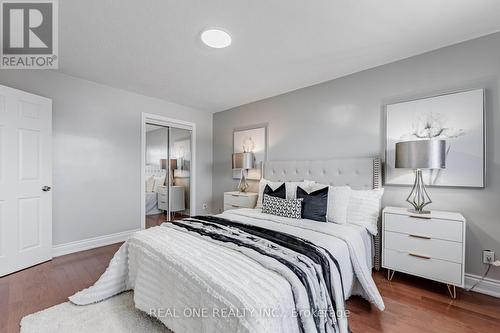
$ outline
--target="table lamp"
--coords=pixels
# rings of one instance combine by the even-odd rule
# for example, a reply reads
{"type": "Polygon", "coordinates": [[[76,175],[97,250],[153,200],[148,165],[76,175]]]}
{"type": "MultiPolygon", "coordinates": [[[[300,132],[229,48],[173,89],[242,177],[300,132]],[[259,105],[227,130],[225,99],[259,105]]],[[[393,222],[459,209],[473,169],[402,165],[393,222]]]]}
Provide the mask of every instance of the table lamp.
{"type": "Polygon", "coordinates": [[[413,213],[422,214],[426,214],[431,213],[423,208],[432,202],[426,190],[422,175],[422,169],[444,169],[446,165],[446,140],[418,140],[416,141],[396,142],[395,168],[406,168],[415,170],[415,178],[412,190],[406,200],[414,207],[408,211],[413,213]]]}
{"type": "Polygon", "coordinates": [[[239,181],[238,190],[241,192],[246,192],[249,186],[246,180],[245,171],[249,169],[254,169],[254,154],[251,152],[245,152],[241,153],[232,153],[232,170],[239,169],[241,170],[240,183],[239,181]]]}

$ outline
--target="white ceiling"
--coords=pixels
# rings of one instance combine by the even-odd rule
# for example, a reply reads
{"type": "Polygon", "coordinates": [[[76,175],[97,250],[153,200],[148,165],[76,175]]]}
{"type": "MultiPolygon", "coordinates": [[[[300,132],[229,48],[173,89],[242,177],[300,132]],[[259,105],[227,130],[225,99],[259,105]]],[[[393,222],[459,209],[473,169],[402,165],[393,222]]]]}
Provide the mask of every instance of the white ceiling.
{"type": "Polygon", "coordinates": [[[500,30],[500,1],[496,0],[304,0],[300,1],[280,0],[65,0],[60,2],[60,71],[78,77],[213,112],[222,110],[349,74],[500,30]],[[225,49],[211,49],[202,44],[199,38],[201,31],[208,27],[221,27],[232,34],[233,44],[225,49]]]}

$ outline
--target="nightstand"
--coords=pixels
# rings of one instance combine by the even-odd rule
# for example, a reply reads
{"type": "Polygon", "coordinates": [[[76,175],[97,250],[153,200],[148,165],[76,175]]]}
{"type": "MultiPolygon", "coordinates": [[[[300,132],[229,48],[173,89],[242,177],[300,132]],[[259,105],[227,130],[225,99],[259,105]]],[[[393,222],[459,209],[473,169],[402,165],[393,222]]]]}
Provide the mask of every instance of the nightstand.
{"type": "Polygon", "coordinates": [[[456,298],[456,286],[463,288],[464,284],[465,239],[466,233],[466,220],[461,214],[452,212],[433,211],[429,214],[419,214],[410,213],[406,208],[392,207],[387,207],[383,210],[382,231],[382,267],[388,268],[388,279],[392,280],[395,271],[403,272],[409,274],[426,278],[447,284],[448,290],[452,298],[456,298]]]}
{"type": "Polygon", "coordinates": [[[224,192],[224,211],[231,209],[244,208],[255,208],[257,201],[258,194],[253,192],[242,192],[235,191],[231,192],[224,192]]]}
{"type": "Polygon", "coordinates": [[[166,186],[158,186],[157,191],[157,195],[158,209],[166,211],[168,211],[168,187],[166,186]]]}
{"type": "MultiPolygon", "coordinates": [[[[185,189],[181,186],[176,186],[174,185],[170,187],[171,200],[170,205],[171,205],[170,210],[172,212],[176,212],[185,210],[185,189]]],[[[157,192],[158,194],[158,208],[165,211],[168,211],[169,200],[168,199],[168,186],[158,186],[157,192]]]]}

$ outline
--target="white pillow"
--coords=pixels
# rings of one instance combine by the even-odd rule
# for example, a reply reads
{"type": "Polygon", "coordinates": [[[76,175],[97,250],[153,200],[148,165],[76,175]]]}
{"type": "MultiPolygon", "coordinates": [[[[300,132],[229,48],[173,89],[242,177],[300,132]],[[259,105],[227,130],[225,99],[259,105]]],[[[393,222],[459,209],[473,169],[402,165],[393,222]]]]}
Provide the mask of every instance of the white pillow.
{"type": "Polygon", "coordinates": [[[328,203],[327,216],[327,221],[342,224],[347,224],[347,215],[351,192],[351,188],[348,186],[330,186],[329,191],[328,203]]]}
{"type": "Polygon", "coordinates": [[[309,193],[312,192],[322,189],[326,187],[328,187],[330,186],[326,184],[316,183],[314,181],[314,183],[310,185],[309,192],[309,193]]]}
{"type": "Polygon", "coordinates": [[[383,187],[382,189],[366,190],[351,190],[347,213],[347,223],[359,225],[365,227],[372,235],[377,235],[378,230],[377,226],[381,205],[381,201],[384,191],[383,187]]]}
{"type": "Polygon", "coordinates": [[[263,197],[263,193],[266,185],[269,185],[273,191],[274,190],[275,190],[285,182],[275,182],[267,180],[262,178],[259,183],[259,187],[258,198],[256,206],[256,208],[262,208],[263,197]]]}
{"type": "Polygon", "coordinates": [[[163,186],[165,185],[165,181],[166,177],[165,175],[161,176],[158,176],[154,177],[154,181],[153,192],[158,192],[158,188],[159,186],[163,186]]]}
{"type": "Polygon", "coordinates": [[[314,181],[304,180],[305,181],[297,182],[285,182],[286,192],[286,198],[289,199],[296,199],[297,186],[298,187],[299,186],[305,190],[309,192],[311,190],[311,186],[315,183],[314,181]]]}
{"type": "Polygon", "coordinates": [[[146,179],[146,192],[153,192],[154,185],[155,181],[154,180],[154,176],[152,175],[146,179]]]}

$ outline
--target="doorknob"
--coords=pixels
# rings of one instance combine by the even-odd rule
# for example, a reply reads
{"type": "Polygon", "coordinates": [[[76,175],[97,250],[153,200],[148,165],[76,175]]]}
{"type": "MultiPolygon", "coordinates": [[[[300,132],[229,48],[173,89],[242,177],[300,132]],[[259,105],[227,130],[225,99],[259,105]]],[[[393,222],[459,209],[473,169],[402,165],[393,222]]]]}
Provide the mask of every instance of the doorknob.
{"type": "Polygon", "coordinates": [[[51,187],[49,186],[43,186],[42,189],[42,191],[47,192],[51,190],[51,187]]]}

